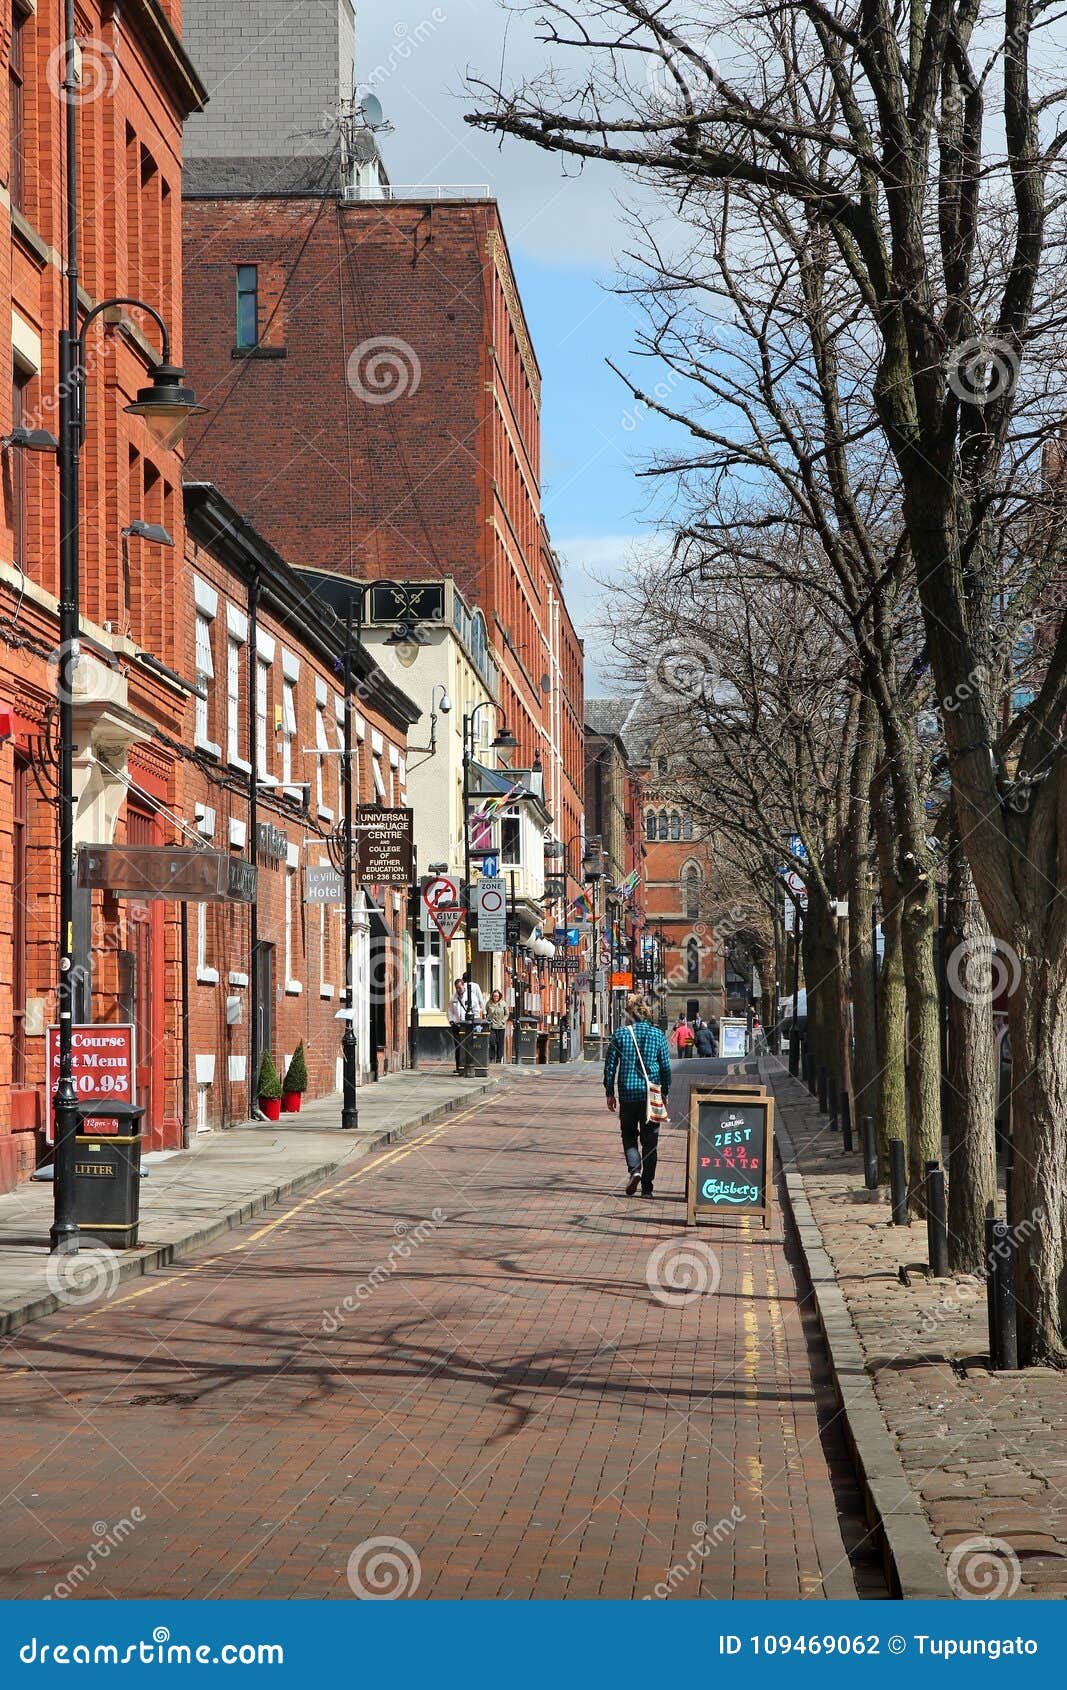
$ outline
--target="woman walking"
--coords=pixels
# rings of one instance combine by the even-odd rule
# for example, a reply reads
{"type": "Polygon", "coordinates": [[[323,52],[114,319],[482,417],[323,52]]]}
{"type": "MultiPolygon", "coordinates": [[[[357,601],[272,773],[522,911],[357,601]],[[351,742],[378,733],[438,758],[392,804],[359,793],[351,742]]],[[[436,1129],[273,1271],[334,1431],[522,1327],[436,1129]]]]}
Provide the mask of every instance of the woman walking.
{"type": "Polygon", "coordinates": [[[671,1041],[674,1045],[680,1057],[693,1057],[694,1033],[684,1014],[679,1014],[677,1022],[671,1033],[671,1041]]]}
{"type": "Polygon", "coordinates": [[[661,1097],[664,1105],[670,1089],[671,1071],[666,1037],[660,1029],[651,1025],[649,1007],[638,993],[629,995],[626,1005],[626,1024],[612,1035],[605,1062],[604,1081],[607,1108],[613,1112],[618,1108],[623,1147],[629,1176],[625,1194],[633,1196],[640,1185],[642,1197],[652,1197],[657,1164],[659,1124],[657,1105],[661,1097]]]}
{"type": "Polygon", "coordinates": [[[509,1017],[509,1009],[501,991],[497,988],[492,992],[487,1006],[486,1015],[490,1033],[490,1059],[494,1062],[502,1063],[504,1059],[505,1031],[509,1017]]]}

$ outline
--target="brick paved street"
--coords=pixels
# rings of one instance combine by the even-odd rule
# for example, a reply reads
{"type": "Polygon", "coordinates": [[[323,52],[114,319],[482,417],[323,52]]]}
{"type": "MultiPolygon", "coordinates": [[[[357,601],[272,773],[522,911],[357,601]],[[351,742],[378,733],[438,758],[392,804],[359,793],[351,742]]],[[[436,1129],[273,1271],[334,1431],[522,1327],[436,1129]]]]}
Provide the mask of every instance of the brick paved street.
{"type": "Polygon", "coordinates": [[[544,1069],[389,1148],[178,1264],[18,1331],[0,1349],[0,1427],[6,1451],[0,1589],[4,1597],[80,1596],[351,1597],[350,1583],[392,1577],[366,1540],[402,1539],[385,1554],[419,1564],[419,1597],[652,1597],[669,1593],[683,1598],[884,1596],[830,1399],[824,1362],[798,1294],[795,1256],[780,1234],[683,1229],[683,1133],[667,1130],[655,1199],[625,1199],[616,1123],[606,1115],[596,1070],[544,1069]],[[676,1247],[719,1289],[689,1296],[646,1281],[651,1251],[667,1246],[659,1280],[669,1279],[676,1247]],[[845,1546],[861,1543],[854,1567],[845,1546]]]}

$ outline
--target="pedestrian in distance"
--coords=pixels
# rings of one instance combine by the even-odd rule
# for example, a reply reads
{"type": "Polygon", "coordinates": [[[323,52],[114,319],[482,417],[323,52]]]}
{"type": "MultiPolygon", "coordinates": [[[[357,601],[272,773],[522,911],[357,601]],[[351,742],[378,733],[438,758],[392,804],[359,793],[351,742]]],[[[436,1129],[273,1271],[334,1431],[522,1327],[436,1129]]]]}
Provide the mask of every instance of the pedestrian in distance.
{"type": "MultiPolygon", "coordinates": [[[[455,1070],[458,1075],[463,1072],[463,1056],[466,1033],[467,999],[467,976],[461,975],[455,982],[454,991],[448,1005],[448,1019],[454,1046],[455,1070]]],[[[472,1032],[485,1017],[485,1004],[481,989],[476,982],[471,981],[470,992],[470,1001],[473,1020],[472,1032]]]]}
{"type": "Polygon", "coordinates": [[[650,1023],[650,1008],[639,994],[630,994],[626,1000],[626,1023],[613,1034],[605,1058],[604,1079],[607,1109],[618,1112],[623,1147],[628,1173],[626,1196],[633,1196],[640,1185],[642,1197],[652,1197],[657,1165],[659,1127],[666,1114],[666,1103],[671,1081],[670,1055],[664,1032],[650,1023]]]}
{"type": "Polygon", "coordinates": [[[680,1057],[691,1058],[693,1054],[694,1040],[694,1033],[684,1014],[680,1014],[671,1035],[671,1042],[675,1047],[680,1057]]]}
{"type": "Polygon", "coordinates": [[[714,1057],[716,1053],[716,1044],[714,1030],[708,1022],[701,1020],[695,1027],[695,1038],[696,1056],[701,1057],[714,1057]]]}
{"type": "Polygon", "coordinates": [[[505,1032],[509,1016],[509,1009],[501,991],[496,988],[491,994],[486,1010],[486,1018],[488,1023],[490,1036],[490,1059],[494,1062],[502,1063],[504,1059],[505,1032]]]}

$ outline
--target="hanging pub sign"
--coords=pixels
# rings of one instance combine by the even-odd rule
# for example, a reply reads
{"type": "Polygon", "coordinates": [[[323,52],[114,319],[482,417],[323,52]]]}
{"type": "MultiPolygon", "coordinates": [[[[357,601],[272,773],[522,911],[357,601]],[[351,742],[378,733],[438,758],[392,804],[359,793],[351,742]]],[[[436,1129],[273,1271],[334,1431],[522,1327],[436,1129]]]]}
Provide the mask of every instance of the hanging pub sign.
{"type": "Polygon", "coordinates": [[[142,900],[161,899],[196,903],[217,902],[253,902],[256,895],[256,866],[251,862],[209,849],[186,848],[174,849],[163,846],[93,846],[82,847],[78,852],[77,883],[80,888],[104,889],[118,896],[142,900]]]}
{"type": "Polygon", "coordinates": [[[365,805],[357,809],[353,838],[356,876],[361,882],[371,884],[410,885],[414,878],[413,836],[413,810],[403,806],[391,808],[365,805]]]}
{"type": "Polygon", "coordinates": [[[714,1092],[696,1087],[691,1089],[687,1176],[687,1216],[690,1226],[731,1220],[740,1215],[759,1215],[765,1228],[770,1225],[770,1171],[773,1154],[773,1099],[765,1095],[753,1096],[747,1087],[714,1092]]]}

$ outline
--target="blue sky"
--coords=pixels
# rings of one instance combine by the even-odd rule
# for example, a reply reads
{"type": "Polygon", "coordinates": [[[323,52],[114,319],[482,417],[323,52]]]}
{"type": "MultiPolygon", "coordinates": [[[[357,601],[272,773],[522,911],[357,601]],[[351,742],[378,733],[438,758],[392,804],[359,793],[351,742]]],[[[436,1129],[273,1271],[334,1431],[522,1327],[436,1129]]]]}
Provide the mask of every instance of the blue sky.
{"type": "MultiPolygon", "coordinates": [[[[488,184],[499,202],[523,300],[543,374],[542,455],[544,510],[554,539],[566,562],[566,596],[579,631],[592,637],[604,595],[594,575],[625,573],[636,550],[662,547],[649,506],[650,488],[636,473],[644,454],[667,443],[668,426],[653,418],[635,418],[629,393],[605,363],[608,356],[625,366],[637,325],[634,305],[612,294],[609,285],[629,240],[619,196],[632,200],[632,190],[618,172],[600,166],[574,176],[573,167],[518,142],[499,146],[462,122],[470,103],[462,89],[468,68],[494,78],[503,61],[506,75],[540,62],[541,50],[531,43],[528,20],[507,14],[494,0],[413,0],[407,5],[357,8],[357,79],[375,92],[396,131],[380,141],[394,183],[488,184]]],[[[587,642],[587,691],[594,695],[603,687],[602,638],[587,642]]],[[[648,381],[647,361],[638,372],[648,381]]]]}

